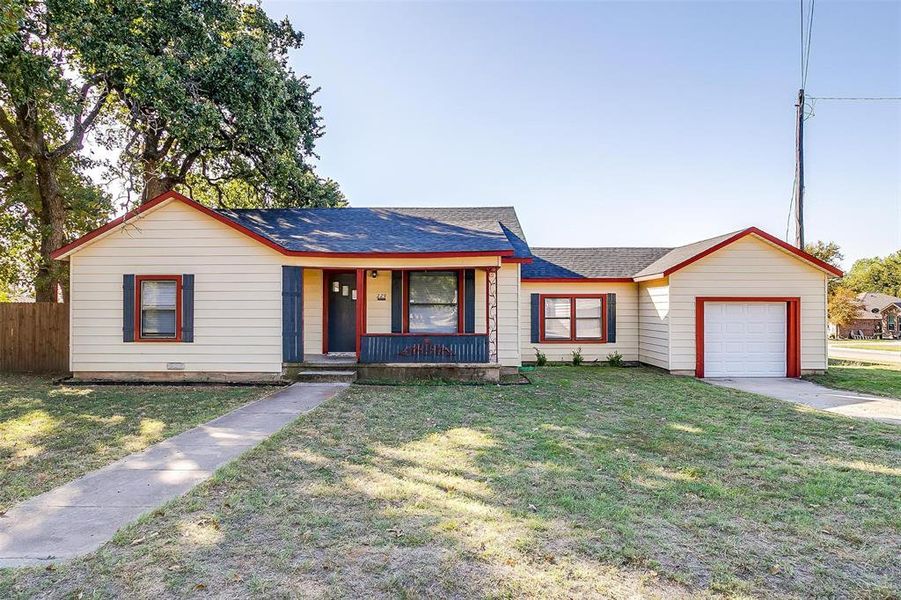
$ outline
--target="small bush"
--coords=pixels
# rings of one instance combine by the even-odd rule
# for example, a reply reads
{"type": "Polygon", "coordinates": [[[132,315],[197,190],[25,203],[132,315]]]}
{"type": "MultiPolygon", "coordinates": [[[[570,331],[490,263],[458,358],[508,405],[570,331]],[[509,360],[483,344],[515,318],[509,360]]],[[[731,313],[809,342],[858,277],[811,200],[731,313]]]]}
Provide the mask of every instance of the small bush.
{"type": "Polygon", "coordinates": [[[623,358],[622,354],[617,351],[607,355],[608,364],[613,367],[620,367],[624,366],[623,363],[623,358]]]}
{"type": "Polygon", "coordinates": [[[536,357],[536,366],[545,366],[547,363],[547,359],[546,355],[537,348],[534,348],[536,357]]]}
{"type": "Polygon", "coordinates": [[[583,363],[584,359],[581,352],[581,348],[572,351],[572,362],[571,360],[573,366],[579,366],[583,363]]]}

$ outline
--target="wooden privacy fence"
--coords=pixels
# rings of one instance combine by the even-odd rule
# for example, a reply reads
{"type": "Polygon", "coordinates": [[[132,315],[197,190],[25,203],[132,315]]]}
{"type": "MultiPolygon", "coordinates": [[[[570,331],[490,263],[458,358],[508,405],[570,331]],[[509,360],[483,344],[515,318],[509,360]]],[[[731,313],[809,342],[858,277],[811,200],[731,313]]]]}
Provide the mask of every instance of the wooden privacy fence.
{"type": "Polygon", "coordinates": [[[57,303],[0,303],[0,372],[25,372],[64,373],[69,371],[69,305],[57,303]]]}

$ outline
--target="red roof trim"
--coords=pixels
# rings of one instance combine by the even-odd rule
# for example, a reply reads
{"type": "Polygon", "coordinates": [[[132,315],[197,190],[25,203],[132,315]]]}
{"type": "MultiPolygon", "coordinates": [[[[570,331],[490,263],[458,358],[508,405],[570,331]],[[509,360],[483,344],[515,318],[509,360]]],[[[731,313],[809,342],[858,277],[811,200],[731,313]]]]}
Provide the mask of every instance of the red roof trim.
{"type": "Polygon", "coordinates": [[[502,258],[502,263],[510,263],[527,264],[531,264],[534,260],[530,257],[510,257],[506,256],[502,258]]]}
{"type": "Polygon", "coordinates": [[[584,282],[593,283],[633,283],[634,279],[630,277],[612,277],[590,278],[555,278],[539,277],[531,278],[523,277],[521,281],[528,282],[555,283],[580,283],[584,282]]]}
{"type": "Polygon", "coordinates": [[[817,258],[812,255],[789,244],[756,227],[751,227],[737,233],[732,236],[694,256],[687,259],[664,271],[662,275],[667,276],[728,245],[748,235],[753,234],[838,277],[843,277],[843,271],[817,258]]]}
{"type": "Polygon", "coordinates": [[[51,253],[51,258],[56,259],[72,251],[80,246],[170,199],[181,202],[279,252],[283,255],[340,258],[357,258],[368,257],[391,258],[427,258],[489,256],[513,257],[513,250],[491,251],[429,252],[416,253],[412,252],[399,253],[385,252],[342,252],[291,251],[263,236],[195,201],[175,191],[168,191],[64,246],[51,253]]]}

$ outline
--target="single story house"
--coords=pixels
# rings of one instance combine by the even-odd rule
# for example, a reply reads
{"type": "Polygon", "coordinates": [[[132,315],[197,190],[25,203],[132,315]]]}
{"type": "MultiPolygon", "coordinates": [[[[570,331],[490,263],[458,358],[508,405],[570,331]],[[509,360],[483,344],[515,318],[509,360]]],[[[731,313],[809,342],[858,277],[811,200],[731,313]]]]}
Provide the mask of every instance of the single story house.
{"type": "Polygon", "coordinates": [[[75,378],[249,380],[279,378],[289,365],[316,363],[335,355],[366,365],[402,364],[513,367],[535,360],[537,349],[553,361],[567,361],[578,348],[587,361],[604,360],[612,353],[679,374],[701,377],[740,376],[795,376],[826,370],[826,287],[828,278],[842,275],[836,268],[754,227],[674,248],[530,248],[513,208],[382,208],[214,210],[170,191],[56,251],[53,257],[70,262],[71,370],[75,378]]]}
{"type": "Polygon", "coordinates": [[[877,292],[863,292],[856,295],[861,304],[861,306],[855,319],[848,328],[829,323],[829,335],[840,338],[848,338],[861,333],[866,338],[877,338],[888,337],[896,339],[901,335],[901,298],[877,292]]]}

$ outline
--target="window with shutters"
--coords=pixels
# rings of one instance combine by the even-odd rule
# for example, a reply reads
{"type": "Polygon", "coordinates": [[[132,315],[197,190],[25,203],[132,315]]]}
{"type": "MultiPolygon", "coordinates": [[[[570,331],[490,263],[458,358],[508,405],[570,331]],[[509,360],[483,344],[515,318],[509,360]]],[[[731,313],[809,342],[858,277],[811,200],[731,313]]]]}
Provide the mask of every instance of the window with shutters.
{"type": "Polygon", "coordinates": [[[417,334],[434,333],[457,333],[459,325],[459,283],[460,275],[458,271],[410,271],[408,275],[408,332],[417,334]]]}
{"type": "Polygon", "coordinates": [[[182,285],[181,276],[141,275],[135,277],[136,298],[135,307],[135,341],[180,341],[182,317],[181,289],[182,285]]]}
{"type": "Polygon", "coordinates": [[[602,295],[543,295],[540,298],[541,318],[540,341],[545,342],[606,342],[606,297],[602,295]]]}

